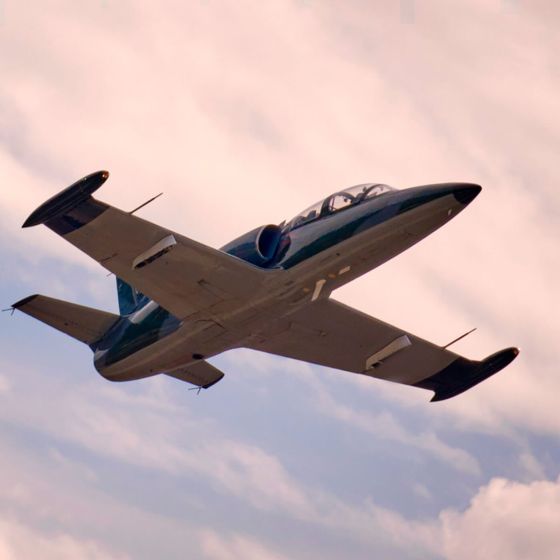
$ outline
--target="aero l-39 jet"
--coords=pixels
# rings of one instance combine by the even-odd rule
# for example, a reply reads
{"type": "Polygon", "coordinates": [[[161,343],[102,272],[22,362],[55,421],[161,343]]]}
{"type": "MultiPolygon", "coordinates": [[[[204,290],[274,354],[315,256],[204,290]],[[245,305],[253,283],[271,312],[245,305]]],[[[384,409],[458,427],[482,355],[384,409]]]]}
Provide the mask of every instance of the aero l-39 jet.
{"type": "Polygon", "coordinates": [[[164,374],[206,389],[221,379],[224,374],[205,360],[229,349],[244,347],[333,368],[434,391],[433,402],[458,395],[507,366],[519,354],[517,348],[508,348],[479,361],[471,360],[407,332],[331,299],[331,292],[401,253],[457,215],[479,194],[481,186],[467,183],[434,184],[398,190],[383,184],[362,184],[334,193],[283,224],[261,226],[216,250],[91,197],[106,180],[110,174],[102,170],[84,177],[37,208],[22,226],[45,225],[116,275],[120,315],[34,294],[12,306],[87,344],[94,353],[94,365],[101,375],[112,381],[126,381],[164,374]]]}

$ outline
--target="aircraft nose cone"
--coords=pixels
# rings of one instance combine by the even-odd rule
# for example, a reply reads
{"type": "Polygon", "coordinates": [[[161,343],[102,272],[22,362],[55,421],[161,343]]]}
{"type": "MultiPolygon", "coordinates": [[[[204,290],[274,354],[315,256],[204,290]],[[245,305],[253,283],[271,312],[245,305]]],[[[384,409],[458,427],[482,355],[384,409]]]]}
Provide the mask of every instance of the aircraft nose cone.
{"type": "Polygon", "coordinates": [[[465,184],[458,184],[456,188],[453,190],[453,194],[456,200],[460,203],[466,206],[480,193],[481,189],[480,185],[464,183],[465,184]]]}

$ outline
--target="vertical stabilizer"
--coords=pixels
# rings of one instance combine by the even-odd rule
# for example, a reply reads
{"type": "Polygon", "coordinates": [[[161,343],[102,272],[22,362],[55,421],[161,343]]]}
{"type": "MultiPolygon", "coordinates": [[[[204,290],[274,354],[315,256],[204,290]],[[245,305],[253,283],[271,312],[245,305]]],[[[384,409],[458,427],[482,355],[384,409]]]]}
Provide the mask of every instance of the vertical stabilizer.
{"type": "Polygon", "coordinates": [[[121,316],[129,315],[146,303],[147,299],[144,295],[118,277],[117,278],[117,290],[119,310],[121,316]]]}

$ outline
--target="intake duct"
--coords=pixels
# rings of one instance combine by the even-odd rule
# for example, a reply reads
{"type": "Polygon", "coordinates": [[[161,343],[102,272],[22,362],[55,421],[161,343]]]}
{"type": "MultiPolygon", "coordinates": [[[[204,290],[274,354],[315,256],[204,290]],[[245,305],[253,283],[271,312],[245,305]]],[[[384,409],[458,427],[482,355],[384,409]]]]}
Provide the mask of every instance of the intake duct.
{"type": "Polygon", "coordinates": [[[264,225],[249,232],[229,243],[221,249],[223,251],[260,267],[264,267],[273,260],[276,254],[281,236],[282,229],[276,225],[264,225]]]}

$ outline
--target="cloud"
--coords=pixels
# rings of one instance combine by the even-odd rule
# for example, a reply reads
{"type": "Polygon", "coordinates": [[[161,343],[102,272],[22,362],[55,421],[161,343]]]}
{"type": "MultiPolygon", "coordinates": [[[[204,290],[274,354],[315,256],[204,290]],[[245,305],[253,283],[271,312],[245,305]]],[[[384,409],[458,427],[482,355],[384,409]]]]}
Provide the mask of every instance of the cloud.
{"type": "MultiPolygon", "coordinates": [[[[385,548],[397,547],[407,558],[413,549],[410,545],[414,530],[406,541],[398,541],[397,533],[401,523],[408,528],[408,522],[397,513],[364,500],[350,505],[329,490],[315,484],[307,485],[290,473],[275,454],[248,442],[223,435],[220,428],[203,417],[195,419],[177,405],[162,383],[144,384],[144,390],[131,394],[118,386],[89,383],[74,386],[67,396],[54,379],[45,384],[38,375],[30,383],[30,373],[16,375],[10,399],[3,398],[0,408],[1,417],[54,442],[38,472],[25,461],[23,467],[13,461],[21,452],[9,447],[6,440],[0,441],[11,459],[0,472],[7,483],[0,495],[3,507],[33,521],[32,528],[47,518],[58,527],[67,527],[68,537],[56,540],[53,550],[76,550],[78,538],[73,532],[82,533],[84,524],[94,523],[97,532],[109,522],[96,508],[111,510],[111,517],[121,515],[144,526],[153,522],[140,510],[124,505],[114,498],[99,498],[100,473],[87,465],[104,457],[115,461],[112,468],[127,470],[131,477],[146,471],[159,479],[170,477],[185,481],[196,480],[198,487],[215,490],[210,496],[222,496],[237,506],[318,531],[328,530],[332,538],[347,539],[385,548]],[[91,456],[88,462],[72,460],[62,450],[69,445],[88,450],[91,456]],[[80,507],[82,499],[92,506],[80,507]],[[62,494],[55,488],[65,488],[62,494]]],[[[202,534],[201,547],[210,558],[245,550],[250,554],[257,554],[267,547],[253,538],[238,536],[216,540],[215,533],[190,521],[182,530],[202,534]]],[[[157,519],[161,530],[170,531],[178,521],[172,518],[157,519]]],[[[426,545],[424,537],[413,541],[423,551],[426,545]]],[[[122,540],[115,538],[116,544],[122,546],[122,540]]]]}
{"type": "Polygon", "coordinates": [[[248,560],[288,560],[287,556],[271,551],[253,538],[243,535],[236,534],[229,536],[220,535],[212,531],[207,530],[200,533],[202,553],[210,560],[236,560],[240,558],[248,560]]]}
{"type": "MultiPolygon", "coordinates": [[[[349,405],[344,403],[341,396],[334,396],[335,389],[329,386],[326,375],[328,370],[293,360],[282,358],[278,359],[268,354],[243,349],[231,354],[231,362],[252,364],[248,374],[253,378],[260,376],[264,372],[282,371],[284,375],[291,374],[300,384],[307,387],[308,400],[319,413],[368,433],[381,440],[385,440],[416,448],[443,462],[449,466],[469,475],[480,475],[480,466],[476,458],[464,450],[447,444],[434,433],[431,426],[424,431],[418,432],[405,428],[393,413],[386,411],[375,413],[360,408],[354,403],[349,405]],[[256,376],[251,371],[260,371],[256,376]]],[[[362,376],[342,373],[347,378],[358,378],[362,376]]],[[[372,379],[366,378],[365,384],[376,384],[372,379]]]]}
{"type": "MultiPolygon", "coordinates": [[[[19,438],[11,439],[5,425],[0,436],[3,459],[0,465],[0,475],[3,481],[0,491],[0,559],[35,559],[40,552],[40,558],[109,558],[113,559],[138,558],[152,558],[160,553],[167,558],[180,558],[178,550],[200,531],[200,526],[165,514],[165,511],[150,510],[112,484],[120,479],[117,472],[93,472],[99,468],[99,463],[56,448],[44,449],[40,445],[30,450],[19,438]]],[[[128,478],[134,474],[129,469],[128,478]]]]}
{"type": "MultiPolygon", "coordinates": [[[[430,549],[430,527],[415,523],[391,509],[380,506],[367,497],[348,502],[320,484],[306,484],[287,469],[283,462],[275,453],[239,438],[224,435],[222,428],[203,416],[195,418],[174,399],[163,380],[153,380],[132,394],[122,386],[103,384],[99,380],[74,385],[71,391],[65,391],[56,379],[45,381],[37,374],[19,371],[15,376],[9,399],[4,398],[0,404],[0,417],[52,440],[56,447],[49,452],[48,460],[57,470],[94,487],[99,486],[99,475],[84,464],[69,460],[60,450],[69,444],[88,450],[92,458],[109,458],[131,473],[146,472],[186,481],[197,481],[197,485],[212,496],[221,496],[240,507],[301,525],[315,531],[327,531],[335,538],[377,547],[384,550],[398,549],[405,558],[423,557],[430,549]]],[[[44,484],[29,472],[27,476],[19,476],[20,484],[6,487],[3,500],[18,505],[18,510],[28,512],[35,507],[36,496],[42,496],[43,509],[35,513],[43,517],[61,517],[62,527],[70,523],[67,513],[77,506],[63,497],[48,499],[53,483],[44,484]]],[[[203,540],[201,547],[219,554],[245,547],[256,552],[259,545],[245,538],[232,538],[225,541],[203,540]]],[[[11,480],[12,471],[4,474],[4,479],[11,480]]],[[[191,524],[189,530],[196,531],[201,528],[191,524]]]]}
{"type": "MultiPolygon", "coordinates": [[[[225,437],[216,425],[204,418],[193,419],[190,414],[180,410],[163,382],[153,382],[134,394],[126,392],[118,386],[89,383],[73,388],[67,399],[53,396],[64,393],[52,380],[43,386],[38,375],[33,383],[29,383],[29,375],[15,375],[9,401],[4,399],[1,411],[21,426],[42,431],[61,445],[66,441],[85,447],[98,456],[111,457],[124,464],[132,477],[138,468],[155,470],[159,476],[192,477],[215,488],[219,494],[228,495],[264,514],[270,513],[280,519],[290,519],[311,531],[321,528],[356,545],[397,553],[404,558],[432,558],[438,555],[460,560],[464,542],[468,541],[467,549],[476,552],[478,534],[494,536],[493,552],[498,552],[521,524],[529,525],[528,519],[543,519],[545,538],[556,533],[547,527],[547,515],[553,513],[558,505],[560,483],[541,481],[529,484],[496,480],[480,489],[465,512],[447,509],[437,518],[412,519],[404,514],[379,505],[369,499],[349,503],[318,485],[306,485],[288,472],[277,456],[255,445],[225,437]],[[25,406],[20,406],[19,387],[25,387],[25,406]],[[30,410],[35,410],[35,416],[28,418],[30,410]],[[181,433],[190,433],[187,440],[181,433]],[[502,524],[504,511],[507,521],[502,524]]],[[[50,496],[58,483],[49,476],[45,481],[28,469],[16,467],[11,474],[4,469],[3,479],[10,482],[17,473],[18,484],[5,486],[1,500],[24,512],[34,510],[34,516],[59,520],[61,526],[72,525],[69,515],[78,505],[68,496],[50,496]],[[44,505],[37,509],[37,498],[44,505]]],[[[213,559],[255,555],[272,559],[285,557],[286,549],[253,535],[233,532],[223,533],[196,525],[187,528],[198,536],[202,557],[213,559]]],[[[28,542],[31,550],[47,539],[46,549],[64,558],[65,551],[93,558],[108,553],[91,538],[63,532],[32,537],[11,525],[6,528],[0,524],[7,537],[0,541],[6,550],[25,556],[17,547],[20,540],[28,542]]],[[[41,468],[48,475],[53,464],[62,479],[77,479],[96,488],[100,477],[90,468],[73,462],[55,448],[41,468]]],[[[118,514],[123,507],[114,502],[106,504],[98,499],[91,500],[115,515],[140,516],[136,523],[152,523],[139,511],[118,514]]],[[[416,485],[415,491],[425,500],[431,496],[426,487],[416,485]]],[[[521,461],[537,476],[538,470],[529,456],[521,461]]],[[[162,527],[175,522],[171,519],[159,519],[162,527]]],[[[82,524],[93,513],[82,510],[82,524]]],[[[520,550],[529,545],[519,536],[520,550]]],[[[529,544],[531,531],[527,529],[526,539],[529,544]]]]}
{"type": "Polygon", "coordinates": [[[278,459],[261,449],[240,442],[226,441],[214,442],[211,449],[201,450],[197,454],[200,461],[198,468],[202,476],[208,476],[209,472],[224,488],[241,499],[248,500],[258,508],[271,509],[289,512],[296,517],[308,517],[312,515],[311,507],[305,492],[294,479],[290,477],[278,459]]]}
{"type": "Polygon", "coordinates": [[[116,385],[107,386],[98,380],[76,387],[65,397],[54,397],[64,393],[56,383],[42,384],[37,375],[33,388],[22,383],[31,376],[26,373],[21,375],[9,400],[4,400],[0,415],[55,438],[77,444],[97,454],[117,459],[125,464],[151,469],[164,473],[202,478],[219,489],[249,502],[258,508],[288,511],[300,517],[309,517],[309,506],[306,495],[289,475],[275,456],[256,446],[224,436],[219,428],[203,418],[196,419],[184,412],[160,386],[162,380],[152,380],[140,394],[132,395],[116,385]],[[50,394],[56,406],[46,406],[44,398],[50,394]],[[22,410],[17,404],[22,398],[27,403],[22,410]],[[192,434],[188,441],[183,437],[186,432],[192,434]],[[73,418],[71,424],[65,420],[69,417],[73,418]]]}
{"type": "Polygon", "coordinates": [[[447,444],[443,441],[431,430],[416,433],[406,429],[402,425],[392,413],[386,412],[374,413],[344,404],[327,390],[324,385],[314,382],[314,393],[312,399],[317,402],[317,408],[324,414],[369,433],[378,438],[417,448],[444,462],[453,468],[469,475],[480,475],[480,467],[476,458],[464,450],[447,444]]]}
{"type": "Polygon", "coordinates": [[[513,560],[531,558],[537,558],[545,560],[557,558],[560,541],[560,535],[558,531],[558,513],[560,509],[560,480],[552,481],[542,480],[526,484],[495,478],[487,485],[481,488],[464,512],[445,511],[440,515],[443,549],[446,558],[450,560],[461,560],[476,557],[482,560],[500,557],[513,560]]]}
{"type": "Polygon", "coordinates": [[[543,466],[535,456],[527,449],[520,454],[519,459],[520,466],[525,477],[529,480],[539,480],[546,479],[546,475],[545,470],[543,466]]]}
{"type": "Polygon", "coordinates": [[[8,380],[5,376],[1,375],[0,376],[0,394],[9,392],[10,389],[10,385],[8,380]]]}
{"type": "MultiPolygon", "coordinates": [[[[413,490],[423,505],[414,521],[412,498],[393,498],[400,511],[382,508],[366,496],[340,497],[356,472],[332,458],[338,486],[325,481],[324,455],[294,459],[279,430],[259,445],[248,433],[240,435],[200,407],[190,412],[155,379],[136,390],[76,381],[43,365],[36,371],[25,371],[23,351],[14,365],[3,361],[0,416],[4,428],[17,430],[21,448],[32,450],[52,441],[56,450],[33,456],[56,465],[47,475],[38,468],[14,469],[9,480],[27,480],[7,502],[21,504],[21,517],[6,517],[4,549],[10,551],[28,534],[30,544],[91,551],[119,537],[99,528],[114,523],[126,535],[155,532],[176,552],[185,552],[184,535],[202,535],[209,555],[286,555],[284,546],[268,545],[262,526],[289,518],[322,542],[337,534],[351,550],[388,548],[380,557],[434,557],[444,532],[448,556],[476,547],[480,524],[507,553],[508,530],[518,549],[541,546],[517,523],[513,510],[500,521],[498,504],[516,503],[539,516],[535,495],[546,509],[543,542],[550,542],[548,515],[557,483],[543,481],[542,453],[530,452],[525,439],[559,434],[556,397],[560,388],[555,355],[558,315],[552,312],[560,276],[556,145],[559,139],[557,32],[552,4],[478,0],[447,7],[423,4],[403,15],[403,6],[352,1],[343,9],[325,2],[231,3],[71,2],[36,6],[33,19],[18,2],[4,0],[0,9],[0,184],[2,286],[20,284],[68,298],[79,288],[103,301],[93,285],[104,280],[104,270],[44,228],[21,230],[21,222],[39,204],[90,170],[108,168],[113,175],[98,197],[129,210],[163,189],[166,196],[141,211],[142,216],[216,247],[258,224],[279,222],[342,186],[376,180],[403,187],[449,179],[481,182],[484,192],[463,215],[410,251],[349,286],[341,300],[443,345],[475,325],[480,329],[454,348],[478,358],[509,344],[521,345],[522,356],[504,372],[449,403],[428,406],[425,392],[349,375],[344,378],[345,398],[336,398],[329,383],[314,386],[297,402],[302,440],[316,441],[326,419],[350,428],[353,442],[369,436],[419,450],[445,472],[445,481],[463,493],[444,497],[436,491],[441,481],[418,481],[413,490]],[[211,529],[161,514],[147,497],[152,482],[184,485],[193,478],[212,496],[205,505],[180,504],[181,514],[212,516],[223,503],[251,509],[246,526],[211,529]],[[473,493],[474,475],[489,479],[506,466],[484,460],[483,445],[503,443],[504,437],[520,443],[521,452],[514,466],[525,483],[491,481],[462,514],[457,503],[473,493]],[[150,484],[110,497],[92,489],[103,477],[82,464],[104,460],[136,482],[150,476],[150,484]],[[28,520],[42,513],[57,519],[57,534],[28,520]],[[314,465],[314,482],[303,482],[297,472],[305,459],[314,465]],[[368,411],[364,394],[384,398],[383,412],[368,411]],[[439,520],[425,517],[442,503],[455,505],[439,520]],[[64,452],[69,448],[86,457],[77,467],[64,452]],[[456,446],[454,436],[469,438],[469,452],[456,446]],[[100,538],[78,526],[81,518],[94,526],[100,538]],[[418,422],[410,428],[403,418],[410,409],[418,422]],[[57,469],[83,486],[56,476],[57,469]]],[[[239,358],[265,402],[271,377],[259,376],[270,367],[256,358],[239,358]]],[[[290,370],[303,379],[316,375],[308,366],[272,359],[273,368],[290,370]]],[[[2,343],[7,349],[28,331],[3,331],[2,343]]],[[[375,472],[391,488],[398,474],[375,472]]],[[[36,337],[34,353],[41,358],[49,349],[36,337]]],[[[4,463],[15,450],[2,439],[4,463]]],[[[244,414],[245,395],[230,408],[244,414]]],[[[122,537],[121,546],[132,550],[135,540],[122,537]]],[[[332,441],[333,448],[347,451],[342,438],[332,441]]]]}
{"type": "Polygon", "coordinates": [[[103,545],[91,540],[81,540],[63,533],[56,533],[51,534],[33,529],[16,521],[7,519],[0,519],[0,560],[34,560],[39,556],[45,560],[74,560],[78,558],[85,560],[124,560],[129,557],[122,554],[114,554],[103,545]]]}

